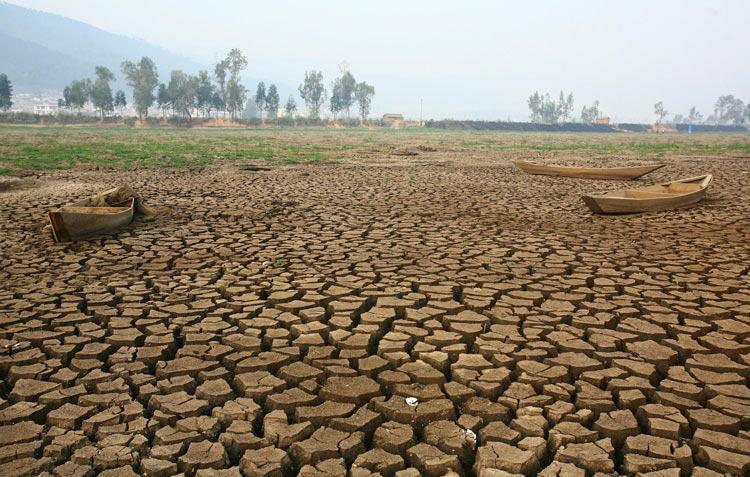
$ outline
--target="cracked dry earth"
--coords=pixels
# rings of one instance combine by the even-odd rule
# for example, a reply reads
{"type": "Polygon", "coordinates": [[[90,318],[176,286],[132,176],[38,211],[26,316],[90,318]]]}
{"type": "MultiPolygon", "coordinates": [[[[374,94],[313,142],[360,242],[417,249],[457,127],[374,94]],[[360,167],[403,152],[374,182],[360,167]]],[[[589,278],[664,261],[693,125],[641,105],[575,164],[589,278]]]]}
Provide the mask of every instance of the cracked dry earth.
{"type": "Polygon", "coordinates": [[[714,159],[697,162],[677,161],[639,182],[627,184],[525,175],[503,160],[488,164],[435,163],[274,167],[264,172],[245,172],[225,167],[188,170],[47,173],[32,186],[0,193],[0,374],[0,475],[136,475],[266,476],[617,475],[746,475],[750,470],[750,222],[746,160],[714,159]],[[177,216],[150,222],[139,219],[118,233],[71,245],[54,244],[42,228],[46,210],[126,181],[150,203],[170,203],[177,216]],[[691,209],[622,217],[592,216],[579,199],[580,193],[636,186],[710,171],[716,176],[707,201],[691,209]]]}

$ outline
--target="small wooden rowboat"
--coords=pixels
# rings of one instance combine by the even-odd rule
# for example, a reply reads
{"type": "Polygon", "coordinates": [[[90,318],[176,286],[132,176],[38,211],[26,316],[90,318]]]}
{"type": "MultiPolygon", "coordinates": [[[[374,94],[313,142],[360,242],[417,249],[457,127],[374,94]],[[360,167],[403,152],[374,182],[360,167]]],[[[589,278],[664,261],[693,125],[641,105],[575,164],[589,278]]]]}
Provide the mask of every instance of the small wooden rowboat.
{"type": "MultiPolygon", "coordinates": [[[[136,206],[136,199],[132,197],[123,202],[105,206],[99,206],[91,197],[50,212],[48,214],[55,242],[68,242],[81,239],[94,234],[110,231],[129,224],[133,219],[136,206]]],[[[100,203],[111,197],[117,188],[103,193],[99,196],[100,203]]]]}
{"type": "Polygon", "coordinates": [[[591,195],[582,197],[587,206],[595,213],[610,214],[619,214],[643,212],[677,208],[687,206],[698,202],[704,198],[707,189],[712,180],[712,175],[709,174],[662,184],[633,189],[616,191],[604,194],[591,195]]]}
{"type": "Polygon", "coordinates": [[[571,166],[551,165],[540,164],[524,161],[513,161],[513,164],[529,174],[595,179],[614,180],[632,180],[665,166],[663,164],[659,164],[643,166],[604,168],[592,168],[571,166]]]}

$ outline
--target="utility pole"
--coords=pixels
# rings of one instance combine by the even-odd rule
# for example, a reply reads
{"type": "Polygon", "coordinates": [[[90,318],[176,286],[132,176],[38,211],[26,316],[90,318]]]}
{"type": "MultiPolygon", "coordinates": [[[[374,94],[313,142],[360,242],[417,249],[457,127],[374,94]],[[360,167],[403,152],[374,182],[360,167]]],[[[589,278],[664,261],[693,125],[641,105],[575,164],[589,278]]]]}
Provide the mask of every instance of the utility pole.
{"type": "Polygon", "coordinates": [[[420,127],[424,126],[423,125],[423,99],[420,99],[420,127]]]}

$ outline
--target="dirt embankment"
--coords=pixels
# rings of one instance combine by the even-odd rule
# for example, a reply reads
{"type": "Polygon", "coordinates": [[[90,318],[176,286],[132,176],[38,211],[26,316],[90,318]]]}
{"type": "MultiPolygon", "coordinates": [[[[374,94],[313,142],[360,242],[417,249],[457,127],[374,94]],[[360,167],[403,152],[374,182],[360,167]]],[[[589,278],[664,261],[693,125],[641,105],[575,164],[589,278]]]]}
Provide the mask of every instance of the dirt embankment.
{"type": "MultiPolygon", "coordinates": [[[[594,124],[572,123],[549,124],[520,122],[456,120],[430,120],[425,123],[426,127],[439,129],[454,130],[501,131],[530,131],[553,132],[654,132],[676,131],[686,132],[689,126],[687,124],[663,125],[623,123],[619,124],[594,124]]],[[[692,130],[696,132],[748,132],[747,127],[742,125],[693,125],[692,130]]]]}

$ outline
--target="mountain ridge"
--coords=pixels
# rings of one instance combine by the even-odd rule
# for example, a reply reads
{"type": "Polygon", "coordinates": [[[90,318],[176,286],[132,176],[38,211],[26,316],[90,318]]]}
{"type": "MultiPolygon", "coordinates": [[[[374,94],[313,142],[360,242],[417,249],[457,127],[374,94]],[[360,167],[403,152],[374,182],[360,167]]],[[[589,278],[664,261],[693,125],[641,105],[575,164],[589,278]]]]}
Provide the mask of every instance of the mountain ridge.
{"type": "Polygon", "coordinates": [[[107,32],[94,26],[59,15],[26,8],[0,1],[0,72],[6,72],[14,85],[14,93],[38,93],[44,89],[62,90],[71,80],[86,77],[93,77],[95,65],[103,65],[112,70],[116,77],[115,88],[125,88],[125,83],[120,72],[120,63],[125,60],[137,61],[143,56],[149,56],[157,65],[160,81],[167,83],[170,71],[177,69],[193,74],[207,67],[189,58],[143,40],[107,32]]]}

